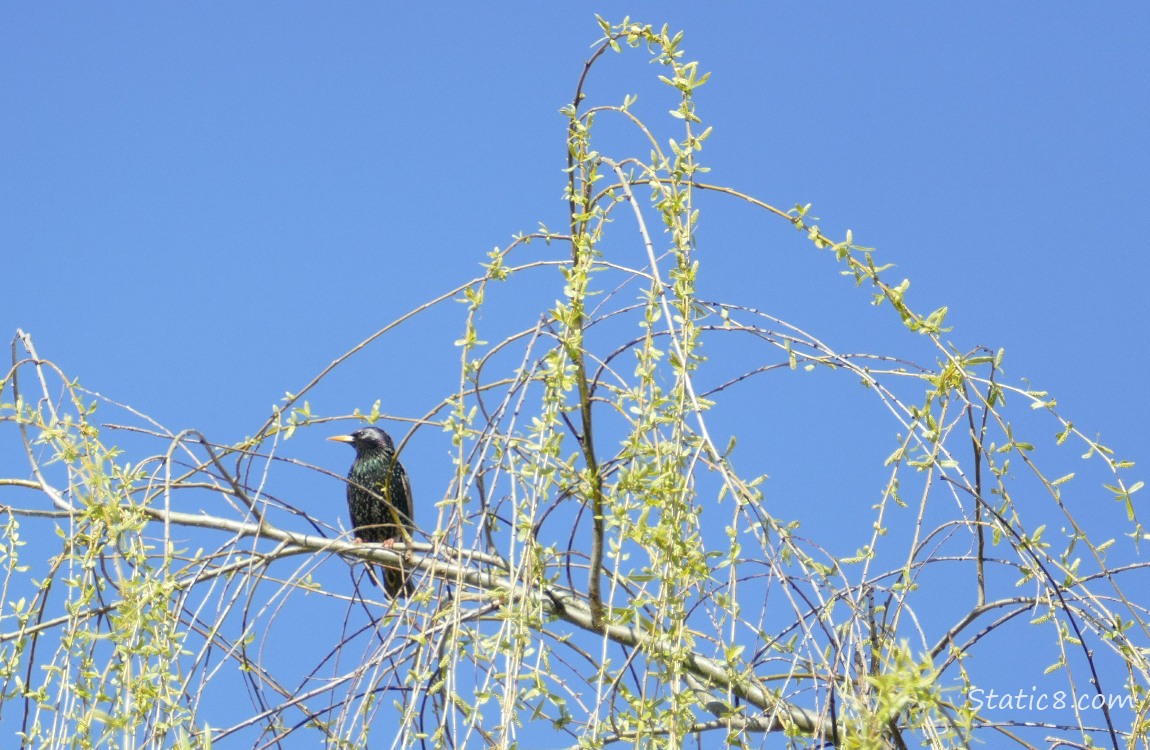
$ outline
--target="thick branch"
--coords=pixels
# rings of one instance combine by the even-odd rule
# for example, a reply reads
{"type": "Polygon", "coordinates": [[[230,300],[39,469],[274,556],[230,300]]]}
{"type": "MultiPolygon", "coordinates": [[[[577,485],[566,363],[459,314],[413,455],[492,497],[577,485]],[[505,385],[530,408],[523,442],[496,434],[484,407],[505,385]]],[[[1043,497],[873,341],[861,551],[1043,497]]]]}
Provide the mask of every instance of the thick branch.
{"type": "MultiPolygon", "coordinates": [[[[663,656],[669,655],[668,648],[659,644],[659,639],[630,627],[607,624],[596,626],[590,607],[569,591],[553,588],[533,589],[511,579],[474,566],[472,560],[490,565],[498,561],[488,556],[418,543],[396,544],[392,549],[282,530],[267,523],[261,525],[213,516],[147,508],[145,512],[156,521],[229,532],[239,537],[262,538],[281,543],[276,556],[312,552],[327,552],[393,566],[403,563],[407,568],[428,571],[433,577],[477,588],[542,609],[555,617],[586,631],[597,633],[620,645],[663,656]],[[431,556],[436,552],[457,558],[462,562],[451,562],[431,556]]],[[[752,676],[734,675],[727,664],[695,654],[687,656],[686,667],[703,683],[731,693],[769,715],[758,724],[770,731],[781,731],[788,728],[832,743],[834,734],[828,722],[812,711],[788,704],[774,696],[752,676]]]]}

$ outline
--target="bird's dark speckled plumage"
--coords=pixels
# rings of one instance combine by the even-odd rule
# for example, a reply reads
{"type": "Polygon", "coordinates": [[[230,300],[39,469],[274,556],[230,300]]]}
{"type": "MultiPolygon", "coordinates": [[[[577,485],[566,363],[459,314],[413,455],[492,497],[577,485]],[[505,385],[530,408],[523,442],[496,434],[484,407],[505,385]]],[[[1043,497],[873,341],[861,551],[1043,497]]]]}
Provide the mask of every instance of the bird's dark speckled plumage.
{"type": "MultiPolygon", "coordinates": [[[[337,436],[328,439],[351,444],[356,449],[356,456],[348,475],[347,497],[351,523],[357,539],[371,543],[388,543],[393,540],[402,542],[409,539],[414,528],[410,484],[405,470],[398,460],[392,439],[385,431],[377,427],[365,427],[345,436],[337,436]]],[[[383,568],[383,586],[389,597],[405,597],[413,592],[410,573],[390,568],[383,568]]]]}

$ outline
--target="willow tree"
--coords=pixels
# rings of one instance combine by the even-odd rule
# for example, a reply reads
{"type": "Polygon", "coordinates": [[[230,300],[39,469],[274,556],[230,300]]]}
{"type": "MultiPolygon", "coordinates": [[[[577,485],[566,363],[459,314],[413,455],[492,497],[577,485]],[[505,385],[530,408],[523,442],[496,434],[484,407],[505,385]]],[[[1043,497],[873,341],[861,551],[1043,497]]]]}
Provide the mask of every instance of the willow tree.
{"type": "MultiPolygon", "coordinates": [[[[31,747],[253,746],[410,747],[610,746],[963,747],[970,744],[1132,747],[1145,740],[1148,629],[1137,544],[1143,537],[1123,459],[1060,415],[1053,398],[1003,376],[1004,353],[966,344],[945,323],[947,308],[922,312],[873,250],[823,233],[804,205],[784,210],[707,178],[702,149],[710,134],[693,96],[708,78],[681,50],[682,36],[628,21],[607,24],[565,109],[567,226],[522,234],[487,255],[483,273],[385,325],[291,393],[238,444],[164,426],[93,393],[36,351],[31,335],[17,331],[0,401],[6,476],[0,479],[3,506],[2,723],[31,747]],[[914,350],[842,355],[801,327],[769,315],[771,300],[710,301],[696,293],[708,263],[695,244],[703,194],[761,215],[761,233],[801,231],[812,249],[789,263],[831,254],[865,306],[877,304],[914,350]],[[756,399],[794,378],[852,384],[854,398],[879,406],[875,428],[888,440],[882,486],[842,497],[809,499],[802,512],[783,513],[764,476],[745,476],[737,438],[710,429],[716,410],[747,414],[739,429],[753,431],[756,399]],[[439,484],[417,477],[418,537],[389,549],[356,543],[332,515],[304,513],[316,478],[334,495],[343,476],[298,459],[338,423],[385,423],[402,441],[448,439],[454,466],[439,484]],[[353,414],[328,415],[309,394],[365,350],[382,348],[438,305],[460,310],[458,388],[404,415],[376,402],[353,414]],[[635,113],[634,99],[593,103],[590,74],[614,53],[650,56],[677,102],[667,118],[648,122],[635,113]],[[365,562],[415,569],[417,593],[393,603],[365,582],[365,562]],[[847,505],[870,523],[834,539],[808,537],[803,525],[847,505]],[[1077,444],[1083,466],[1048,468],[1036,460],[1040,445],[1077,444]],[[995,691],[1012,668],[1058,682],[1046,692],[995,691]],[[1101,529],[1078,510],[1117,500],[1127,527],[1101,529]],[[514,311],[515,328],[491,337],[482,314],[494,303],[514,311]],[[644,146],[620,153],[598,136],[604,121],[644,146]],[[555,303],[535,308],[527,301],[549,286],[555,303]]],[[[764,461],[825,472],[826,456],[798,447],[764,461]]]]}

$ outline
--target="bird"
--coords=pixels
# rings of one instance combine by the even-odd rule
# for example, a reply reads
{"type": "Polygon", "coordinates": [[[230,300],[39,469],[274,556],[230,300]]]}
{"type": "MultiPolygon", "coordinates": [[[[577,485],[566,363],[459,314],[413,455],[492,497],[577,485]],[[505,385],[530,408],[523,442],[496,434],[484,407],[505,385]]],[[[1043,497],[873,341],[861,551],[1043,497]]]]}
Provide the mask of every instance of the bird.
{"type": "MultiPolygon", "coordinates": [[[[380,427],[368,426],[346,435],[331,436],[329,440],[351,444],[357,453],[347,476],[347,498],[351,523],[358,542],[380,543],[389,549],[396,540],[407,541],[415,528],[412,513],[412,495],[408,475],[398,459],[391,436],[380,427]]],[[[390,598],[404,598],[414,592],[409,572],[393,568],[383,568],[382,586],[390,598]]],[[[381,584],[369,566],[369,573],[375,585],[381,584]]]]}

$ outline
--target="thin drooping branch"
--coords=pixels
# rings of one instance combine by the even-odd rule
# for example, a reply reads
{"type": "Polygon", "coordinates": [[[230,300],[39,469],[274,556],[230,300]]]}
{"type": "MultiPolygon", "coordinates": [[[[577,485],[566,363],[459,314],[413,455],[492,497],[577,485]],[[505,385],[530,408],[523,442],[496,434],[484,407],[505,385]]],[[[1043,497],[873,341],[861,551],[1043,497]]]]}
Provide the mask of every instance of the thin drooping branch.
{"type": "Polygon", "coordinates": [[[568,129],[568,202],[571,236],[570,242],[572,255],[569,286],[573,288],[571,306],[572,319],[567,322],[576,340],[568,341],[567,354],[574,366],[580,418],[579,442],[585,465],[592,531],[588,580],[588,598],[594,623],[597,629],[604,624],[604,608],[601,590],[601,572],[604,555],[605,519],[604,514],[603,483],[595,450],[591,390],[588,379],[583,333],[588,321],[584,308],[585,278],[589,274],[594,248],[588,229],[593,213],[591,198],[593,175],[584,175],[581,185],[577,165],[588,165],[586,127],[577,111],[584,97],[582,89],[591,66],[610,46],[610,42],[604,42],[586,63],[571,106],[568,129]]]}

